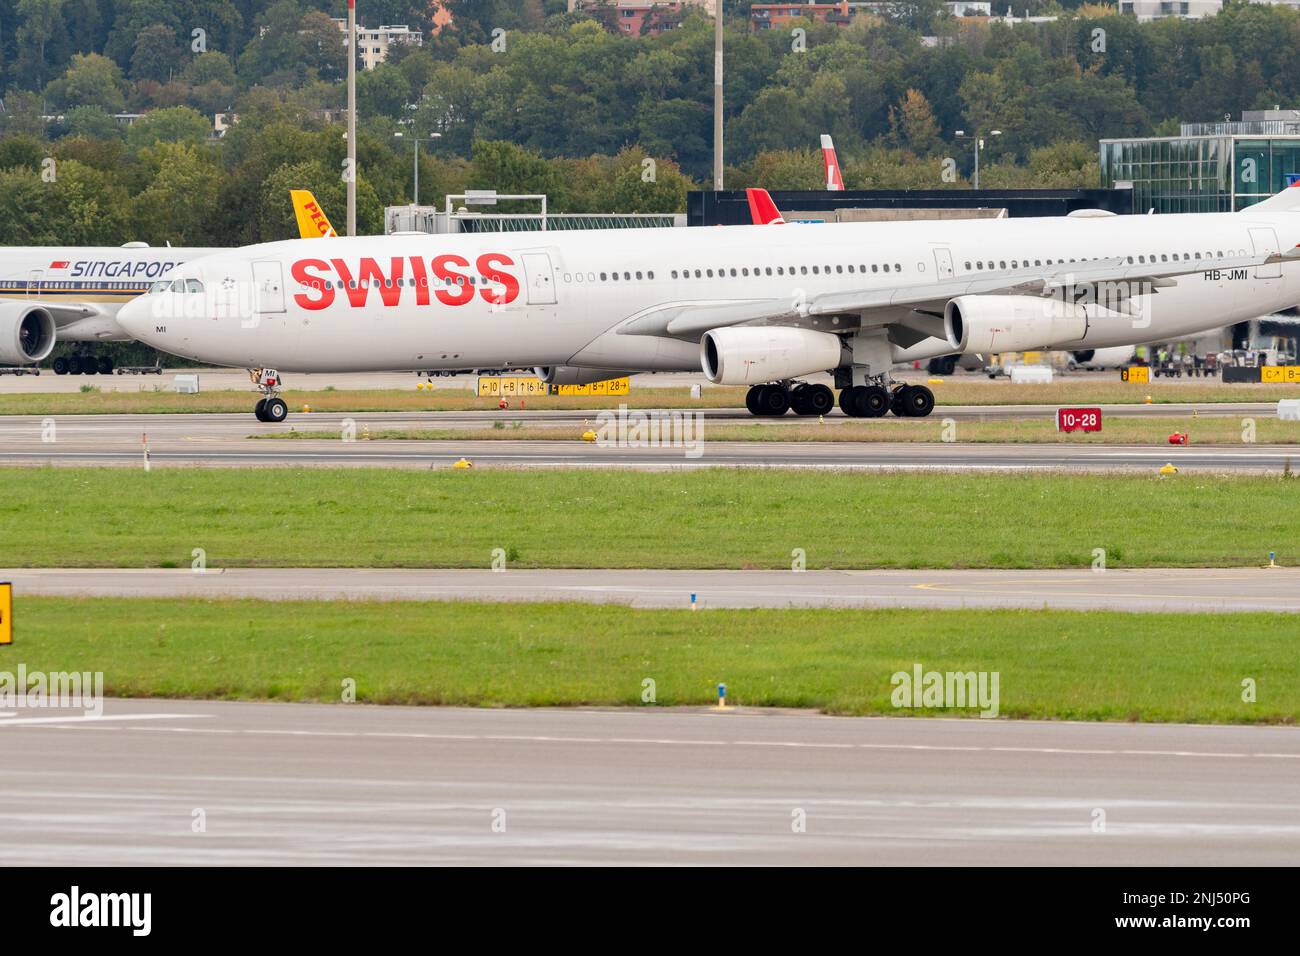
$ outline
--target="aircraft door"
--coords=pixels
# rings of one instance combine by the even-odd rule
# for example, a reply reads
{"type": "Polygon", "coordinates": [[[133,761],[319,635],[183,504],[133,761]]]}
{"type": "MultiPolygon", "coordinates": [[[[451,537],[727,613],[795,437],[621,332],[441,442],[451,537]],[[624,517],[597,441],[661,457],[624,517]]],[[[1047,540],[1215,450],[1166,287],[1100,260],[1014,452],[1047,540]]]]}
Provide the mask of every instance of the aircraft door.
{"type": "Polygon", "coordinates": [[[527,286],[527,300],[529,305],[544,305],[557,303],[553,269],[548,253],[525,253],[522,257],[527,286]]]}
{"type": "Polygon", "coordinates": [[[258,314],[281,313],[286,312],[282,267],[279,261],[265,260],[253,262],[255,310],[258,314]]]}
{"type": "Polygon", "coordinates": [[[954,278],[954,269],[953,262],[950,250],[946,248],[936,248],[934,251],[934,256],[936,268],[936,277],[938,281],[948,280],[954,278]]]}
{"type": "Polygon", "coordinates": [[[29,279],[27,285],[26,292],[28,296],[35,296],[39,294],[39,287],[44,275],[43,270],[31,270],[29,274],[29,279]]]}
{"type": "MultiPolygon", "coordinates": [[[[1276,254],[1281,250],[1274,229],[1265,227],[1249,229],[1254,253],[1259,256],[1265,255],[1276,254]]],[[[1272,279],[1281,278],[1281,264],[1276,262],[1271,264],[1258,266],[1255,270],[1255,277],[1259,279],[1272,279]]]]}

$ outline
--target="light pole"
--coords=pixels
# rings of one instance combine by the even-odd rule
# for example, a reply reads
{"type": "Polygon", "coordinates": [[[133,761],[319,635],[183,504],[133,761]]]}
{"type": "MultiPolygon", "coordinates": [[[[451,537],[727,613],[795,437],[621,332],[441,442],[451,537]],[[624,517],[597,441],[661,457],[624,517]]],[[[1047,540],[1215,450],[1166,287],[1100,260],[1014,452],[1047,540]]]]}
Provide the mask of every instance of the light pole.
{"type": "MultiPolygon", "coordinates": [[[[969,135],[962,130],[956,130],[954,134],[957,139],[974,139],[974,156],[973,189],[979,190],[979,161],[980,151],[984,144],[982,136],[977,132],[969,135]]],[[[989,132],[989,136],[997,136],[1002,135],[1002,131],[996,129],[989,132]]]]}
{"type": "Polygon", "coordinates": [[[348,0],[348,35],[347,102],[348,106],[347,139],[346,222],[346,230],[349,237],[356,236],[356,61],[358,56],[355,0],[348,0]]]}
{"type": "MultiPolygon", "coordinates": [[[[441,133],[435,132],[426,137],[421,137],[412,133],[412,138],[414,145],[413,186],[413,205],[418,206],[419,182],[419,146],[422,140],[432,141],[441,137],[441,133]]],[[[394,137],[399,139],[404,137],[404,132],[398,131],[394,133],[394,137]]]]}
{"type": "Polygon", "coordinates": [[[713,104],[714,116],[714,189],[720,191],[724,188],[723,102],[723,0],[715,0],[714,7],[715,28],[714,59],[714,100],[713,104]]]}

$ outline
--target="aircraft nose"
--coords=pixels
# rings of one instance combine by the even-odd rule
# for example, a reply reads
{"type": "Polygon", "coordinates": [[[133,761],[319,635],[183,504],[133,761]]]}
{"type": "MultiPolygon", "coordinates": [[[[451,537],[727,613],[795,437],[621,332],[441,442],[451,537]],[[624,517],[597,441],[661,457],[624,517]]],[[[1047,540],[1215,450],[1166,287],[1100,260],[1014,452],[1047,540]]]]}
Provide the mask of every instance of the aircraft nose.
{"type": "Polygon", "coordinates": [[[136,340],[148,343],[155,327],[155,319],[165,321],[165,316],[159,314],[164,305],[163,301],[164,295],[141,295],[126,303],[118,312],[116,318],[117,322],[130,337],[136,340]]]}

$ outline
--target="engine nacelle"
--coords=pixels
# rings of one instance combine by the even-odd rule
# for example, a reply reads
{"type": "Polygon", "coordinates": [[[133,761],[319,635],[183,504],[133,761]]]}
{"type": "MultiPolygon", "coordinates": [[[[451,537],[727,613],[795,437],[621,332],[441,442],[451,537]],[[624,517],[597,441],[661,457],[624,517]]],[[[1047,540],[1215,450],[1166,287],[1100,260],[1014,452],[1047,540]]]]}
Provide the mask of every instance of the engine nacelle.
{"type": "Polygon", "coordinates": [[[751,327],[714,329],[702,335],[700,350],[702,371],[711,383],[727,385],[749,385],[783,380],[834,369],[843,364],[844,345],[839,337],[831,333],[781,326],[751,327]]]}
{"type": "Polygon", "coordinates": [[[585,385],[626,376],[631,373],[601,369],[567,366],[555,366],[551,367],[534,367],[534,373],[544,384],[569,385],[585,385]]]}
{"type": "Polygon", "coordinates": [[[25,365],[37,363],[49,356],[56,342],[56,331],[53,317],[46,309],[17,302],[10,302],[0,306],[0,365],[25,365]]]}
{"type": "Polygon", "coordinates": [[[963,353],[990,353],[1033,350],[1077,342],[1086,336],[1090,319],[1105,317],[1123,318],[1116,313],[1088,304],[1069,303],[1054,297],[1022,296],[989,296],[967,295],[952,299],[945,305],[944,322],[945,334],[953,350],[963,353]]]}

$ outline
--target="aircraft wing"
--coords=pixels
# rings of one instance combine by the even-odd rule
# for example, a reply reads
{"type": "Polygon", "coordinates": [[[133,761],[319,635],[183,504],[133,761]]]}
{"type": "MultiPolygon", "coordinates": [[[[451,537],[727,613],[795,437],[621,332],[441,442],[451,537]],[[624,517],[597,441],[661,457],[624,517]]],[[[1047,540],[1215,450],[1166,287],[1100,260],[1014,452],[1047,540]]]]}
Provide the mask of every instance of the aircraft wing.
{"type": "Polygon", "coordinates": [[[788,325],[826,330],[828,318],[848,315],[857,317],[863,327],[899,324],[934,336],[926,317],[940,317],[948,300],[962,295],[1019,295],[1049,297],[1074,287],[1114,283],[1113,299],[1124,300],[1134,295],[1153,294],[1174,284],[1175,278],[1213,270],[1238,269],[1300,259],[1300,247],[1280,254],[1238,256],[1154,264],[1130,264],[1123,258],[1057,264],[1046,269],[993,271],[919,285],[902,285],[890,288],[830,293],[804,298],[796,291],[790,298],[691,303],[668,307],[634,318],[620,329],[621,334],[663,335],[698,340],[703,333],[715,328],[738,325],[788,325]]]}
{"type": "Polygon", "coordinates": [[[111,313],[94,303],[82,302],[57,302],[25,297],[10,300],[28,306],[38,307],[48,312],[53,319],[57,329],[94,317],[111,317],[111,313]]]}

